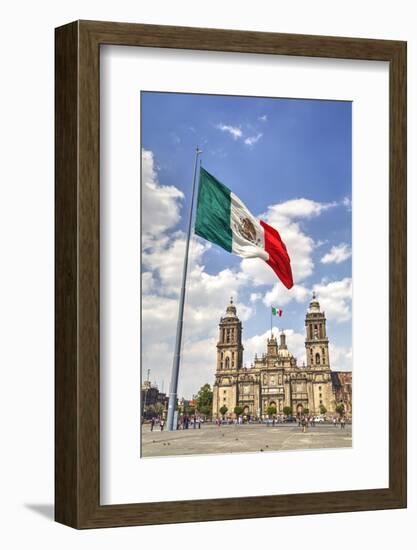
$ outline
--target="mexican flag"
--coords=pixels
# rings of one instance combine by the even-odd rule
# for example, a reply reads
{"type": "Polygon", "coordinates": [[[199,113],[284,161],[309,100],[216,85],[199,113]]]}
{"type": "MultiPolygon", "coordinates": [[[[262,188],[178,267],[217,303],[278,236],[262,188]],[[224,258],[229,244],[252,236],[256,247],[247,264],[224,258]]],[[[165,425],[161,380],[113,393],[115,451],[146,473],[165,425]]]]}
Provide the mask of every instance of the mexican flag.
{"type": "Polygon", "coordinates": [[[283,310],[281,309],[277,309],[279,308],[272,307],[271,309],[272,315],[278,316],[281,317],[283,313],[283,310]]]}
{"type": "Polygon", "coordinates": [[[285,245],[276,229],[261,220],[254,217],[244,204],[234,193],[201,167],[195,227],[196,234],[232,253],[244,258],[259,258],[265,261],[274,271],[286,288],[290,289],[293,285],[291,262],[285,245]]]}

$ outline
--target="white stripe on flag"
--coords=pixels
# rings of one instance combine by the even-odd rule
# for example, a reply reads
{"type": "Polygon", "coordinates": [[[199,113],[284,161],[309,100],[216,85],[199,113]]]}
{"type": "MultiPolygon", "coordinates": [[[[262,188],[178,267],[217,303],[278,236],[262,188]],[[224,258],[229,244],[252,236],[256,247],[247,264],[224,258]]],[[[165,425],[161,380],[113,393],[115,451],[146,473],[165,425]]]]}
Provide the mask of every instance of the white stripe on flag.
{"type": "Polygon", "coordinates": [[[231,217],[230,222],[232,233],[232,252],[244,258],[260,258],[266,261],[269,259],[269,255],[265,250],[264,230],[259,222],[250,212],[241,200],[231,191],[230,197],[231,201],[231,217]]]}

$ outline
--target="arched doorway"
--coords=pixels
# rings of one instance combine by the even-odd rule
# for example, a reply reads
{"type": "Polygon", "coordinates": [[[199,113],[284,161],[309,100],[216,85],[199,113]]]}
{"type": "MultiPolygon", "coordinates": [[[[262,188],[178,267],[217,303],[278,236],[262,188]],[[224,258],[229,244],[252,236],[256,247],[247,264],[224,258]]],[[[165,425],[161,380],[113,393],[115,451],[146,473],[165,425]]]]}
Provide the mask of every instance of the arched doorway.
{"type": "Polygon", "coordinates": [[[304,408],[302,404],[300,403],[299,403],[296,408],[296,412],[297,416],[301,416],[303,414],[304,408]]]}

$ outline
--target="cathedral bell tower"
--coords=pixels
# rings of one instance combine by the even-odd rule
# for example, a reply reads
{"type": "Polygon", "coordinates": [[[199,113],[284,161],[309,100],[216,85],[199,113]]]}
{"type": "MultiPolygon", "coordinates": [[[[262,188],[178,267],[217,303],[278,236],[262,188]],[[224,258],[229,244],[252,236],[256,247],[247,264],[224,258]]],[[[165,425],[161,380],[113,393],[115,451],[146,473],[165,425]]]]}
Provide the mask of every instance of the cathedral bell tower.
{"type": "Polygon", "coordinates": [[[243,356],[242,335],[242,324],[236,314],[236,308],[231,297],[229,306],[227,308],[225,316],[221,318],[219,325],[219,339],[217,345],[217,373],[223,373],[230,371],[240,370],[242,366],[243,356]]]}
{"type": "Polygon", "coordinates": [[[219,328],[219,339],[217,345],[217,364],[215,380],[213,387],[213,416],[217,418],[224,416],[224,411],[226,411],[228,417],[233,416],[235,407],[238,403],[238,379],[243,362],[242,325],[236,314],[236,309],[232,298],[226,310],[226,315],[220,319],[219,328]]]}
{"type": "Polygon", "coordinates": [[[329,344],[326,331],[326,320],[325,313],[321,312],[319,303],[314,292],[305,318],[306,333],[305,345],[306,349],[307,366],[311,368],[330,369],[329,352],[329,344]]]}

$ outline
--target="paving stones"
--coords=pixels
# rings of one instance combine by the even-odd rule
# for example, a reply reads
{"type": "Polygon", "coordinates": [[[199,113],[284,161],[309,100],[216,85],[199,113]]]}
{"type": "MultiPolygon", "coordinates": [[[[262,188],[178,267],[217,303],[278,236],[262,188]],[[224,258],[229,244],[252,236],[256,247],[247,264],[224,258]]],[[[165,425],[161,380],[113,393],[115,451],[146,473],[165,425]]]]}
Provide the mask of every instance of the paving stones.
{"type": "Polygon", "coordinates": [[[182,430],[171,432],[150,432],[146,425],[143,431],[143,438],[142,457],[223,453],[268,452],[294,450],[328,448],[351,447],[352,443],[351,432],[351,426],[347,425],[345,431],[337,430],[332,426],[324,425],[316,426],[303,433],[298,426],[280,425],[272,428],[261,425],[224,426],[220,428],[206,423],[200,430],[182,430]]]}

